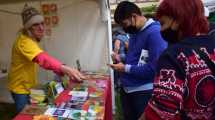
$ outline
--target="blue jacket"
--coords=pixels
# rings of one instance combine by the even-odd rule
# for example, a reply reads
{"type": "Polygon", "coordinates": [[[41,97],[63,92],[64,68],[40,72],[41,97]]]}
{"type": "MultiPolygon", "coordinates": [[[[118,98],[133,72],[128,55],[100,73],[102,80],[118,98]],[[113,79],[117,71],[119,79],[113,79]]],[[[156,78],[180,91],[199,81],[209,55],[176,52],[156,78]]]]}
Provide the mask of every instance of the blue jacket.
{"type": "Polygon", "coordinates": [[[129,41],[129,45],[128,52],[126,56],[126,62],[125,60],[126,68],[126,72],[122,74],[121,79],[123,87],[136,87],[141,86],[145,84],[152,83],[155,75],[156,67],[156,63],[159,57],[163,50],[167,47],[167,43],[165,42],[161,36],[160,31],[160,26],[159,22],[157,22],[153,21],[153,22],[146,26],[138,32],[130,37],[129,41]]]}

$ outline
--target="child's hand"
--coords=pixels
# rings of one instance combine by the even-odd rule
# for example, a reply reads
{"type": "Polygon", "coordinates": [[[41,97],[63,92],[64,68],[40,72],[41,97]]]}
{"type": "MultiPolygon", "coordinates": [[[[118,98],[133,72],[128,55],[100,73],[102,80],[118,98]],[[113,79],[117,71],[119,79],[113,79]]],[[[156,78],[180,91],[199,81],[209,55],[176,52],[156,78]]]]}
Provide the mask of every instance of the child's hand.
{"type": "Polygon", "coordinates": [[[111,56],[113,63],[119,63],[121,61],[120,58],[119,54],[115,53],[114,51],[111,55],[111,56]]]}

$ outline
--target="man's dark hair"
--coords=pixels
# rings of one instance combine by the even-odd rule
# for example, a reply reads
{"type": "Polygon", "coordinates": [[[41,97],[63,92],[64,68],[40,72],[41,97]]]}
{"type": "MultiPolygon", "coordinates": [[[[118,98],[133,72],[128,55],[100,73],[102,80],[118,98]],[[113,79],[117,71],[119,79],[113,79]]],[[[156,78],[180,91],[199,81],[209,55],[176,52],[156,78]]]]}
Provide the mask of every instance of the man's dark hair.
{"type": "Polygon", "coordinates": [[[122,21],[123,20],[128,19],[126,18],[132,17],[130,16],[134,13],[138,15],[141,15],[141,11],[139,7],[135,4],[131,2],[127,1],[123,1],[119,3],[115,11],[114,15],[114,19],[116,23],[120,24],[122,21]]]}

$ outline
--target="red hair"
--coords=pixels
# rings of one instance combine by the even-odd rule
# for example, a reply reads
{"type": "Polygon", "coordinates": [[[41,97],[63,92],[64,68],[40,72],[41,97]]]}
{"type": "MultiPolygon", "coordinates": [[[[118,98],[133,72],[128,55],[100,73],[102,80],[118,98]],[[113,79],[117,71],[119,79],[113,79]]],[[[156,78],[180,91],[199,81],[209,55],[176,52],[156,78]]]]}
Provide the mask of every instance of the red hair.
{"type": "Polygon", "coordinates": [[[202,33],[207,34],[209,29],[209,27],[207,19],[204,15],[204,9],[203,4],[201,0],[163,0],[159,6],[157,10],[156,16],[158,19],[162,16],[167,16],[172,18],[177,21],[178,24],[179,22],[179,29],[182,33],[182,37],[195,36],[196,36],[197,33],[202,33]]]}

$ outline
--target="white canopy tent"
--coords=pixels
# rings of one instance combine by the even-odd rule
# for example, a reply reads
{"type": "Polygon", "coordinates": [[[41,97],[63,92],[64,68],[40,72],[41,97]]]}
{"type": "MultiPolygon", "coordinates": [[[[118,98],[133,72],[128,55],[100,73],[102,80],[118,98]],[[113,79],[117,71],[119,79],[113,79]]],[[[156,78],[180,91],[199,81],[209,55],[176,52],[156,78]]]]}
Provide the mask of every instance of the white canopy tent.
{"type": "MultiPolygon", "coordinates": [[[[52,28],[52,35],[49,37],[45,37],[41,44],[42,48],[50,54],[64,63],[74,67],[76,67],[76,60],[79,60],[83,70],[96,71],[107,71],[111,73],[111,78],[113,78],[113,71],[108,68],[106,64],[110,62],[110,55],[112,47],[112,43],[111,22],[109,5],[108,0],[30,0],[8,0],[8,1],[0,2],[0,64],[5,66],[9,66],[10,61],[11,51],[12,45],[16,37],[17,31],[22,27],[22,23],[20,14],[23,8],[25,3],[26,3],[39,9],[42,4],[47,3],[56,3],[58,6],[58,10],[57,14],[59,17],[59,24],[55,27],[52,28]]],[[[43,81],[52,79],[53,73],[42,70],[40,70],[39,79],[43,81]]],[[[113,99],[113,108],[114,106],[114,92],[112,92],[113,99]]],[[[112,84],[113,87],[113,81],[112,84]]]]}

